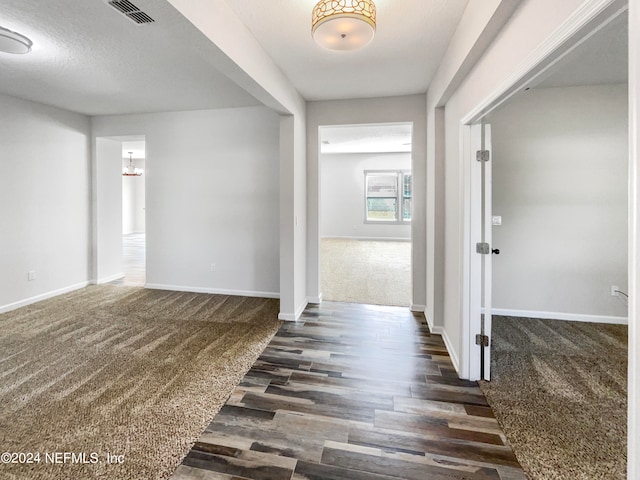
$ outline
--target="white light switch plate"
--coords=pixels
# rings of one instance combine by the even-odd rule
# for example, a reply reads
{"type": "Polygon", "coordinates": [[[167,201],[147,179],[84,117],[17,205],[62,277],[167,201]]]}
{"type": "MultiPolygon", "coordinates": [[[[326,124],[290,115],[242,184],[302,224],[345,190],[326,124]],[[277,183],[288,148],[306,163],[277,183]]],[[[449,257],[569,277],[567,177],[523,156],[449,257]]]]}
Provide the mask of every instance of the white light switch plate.
{"type": "Polygon", "coordinates": [[[497,226],[498,226],[502,225],[502,217],[500,216],[492,216],[492,225],[497,226]]]}

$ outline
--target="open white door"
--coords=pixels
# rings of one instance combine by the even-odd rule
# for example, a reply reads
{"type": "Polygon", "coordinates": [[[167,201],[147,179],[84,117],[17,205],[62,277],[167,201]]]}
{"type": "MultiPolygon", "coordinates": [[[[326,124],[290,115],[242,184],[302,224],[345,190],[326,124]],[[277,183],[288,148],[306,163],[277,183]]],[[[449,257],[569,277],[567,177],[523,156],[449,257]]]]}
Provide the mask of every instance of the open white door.
{"type": "Polygon", "coordinates": [[[482,255],[483,263],[482,273],[483,299],[482,307],[483,313],[481,333],[487,339],[485,342],[486,346],[481,349],[481,371],[485,380],[491,380],[491,372],[490,368],[491,354],[492,310],[492,254],[499,254],[499,250],[493,248],[492,237],[492,169],[491,130],[490,125],[485,124],[483,130],[481,150],[485,152],[485,161],[481,162],[482,166],[483,204],[482,212],[483,240],[489,247],[490,253],[482,255]]]}
{"type": "Polygon", "coordinates": [[[491,178],[491,136],[490,125],[477,124],[471,126],[471,151],[472,155],[471,178],[471,232],[470,280],[470,357],[470,378],[490,380],[492,305],[492,254],[499,253],[498,249],[492,249],[491,237],[492,222],[491,205],[492,191],[491,178]]]}

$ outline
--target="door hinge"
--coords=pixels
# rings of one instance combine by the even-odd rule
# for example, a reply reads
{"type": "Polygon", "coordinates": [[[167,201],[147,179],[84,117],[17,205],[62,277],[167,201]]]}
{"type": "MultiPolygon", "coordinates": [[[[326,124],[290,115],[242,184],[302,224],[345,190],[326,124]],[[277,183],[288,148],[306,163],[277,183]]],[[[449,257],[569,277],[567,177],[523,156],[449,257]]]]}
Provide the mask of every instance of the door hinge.
{"type": "Polygon", "coordinates": [[[491,249],[489,243],[483,242],[478,242],[480,243],[476,243],[476,252],[480,254],[487,254],[487,255],[491,253],[491,249]]]}
{"type": "Polygon", "coordinates": [[[487,335],[477,334],[476,337],[476,345],[479,345],[483,347],[488,347],[489,345],[489,338],[487,335]]]}
{"type": "Polygon", "coordinates": [[[476,160],[479,162],[488,162],[490,159],[490,151],[488,150],[478,150],[476,153],[476,160]]]}

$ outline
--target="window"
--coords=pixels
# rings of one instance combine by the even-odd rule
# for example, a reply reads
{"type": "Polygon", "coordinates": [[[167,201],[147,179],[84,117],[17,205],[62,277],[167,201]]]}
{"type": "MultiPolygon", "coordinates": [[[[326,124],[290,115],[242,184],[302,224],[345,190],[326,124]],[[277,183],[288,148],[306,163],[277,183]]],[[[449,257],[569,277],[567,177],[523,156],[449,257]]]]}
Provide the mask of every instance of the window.
{"type": "Polygon", "coordinates": [[[411,221],[411,209],[412,189],[411,172],[398,170],[394,171],[365,171],[365,223],[405,223],[411,221]]]}

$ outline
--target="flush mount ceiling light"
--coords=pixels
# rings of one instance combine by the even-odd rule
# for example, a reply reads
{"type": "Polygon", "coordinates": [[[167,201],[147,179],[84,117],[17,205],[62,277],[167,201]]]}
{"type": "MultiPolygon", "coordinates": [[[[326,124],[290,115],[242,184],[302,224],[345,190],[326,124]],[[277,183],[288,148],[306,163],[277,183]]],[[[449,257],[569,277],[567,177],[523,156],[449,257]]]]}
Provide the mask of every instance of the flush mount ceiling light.
{"type": "Polygon", "coordinates": [[[31,40],[25,36],[0,26],[0,52],[16,54],[25,54],[31,51],[31,48],[33,44],[31,40]]]}
{"type": "Polygon", "coordinates": [[[376,28],[376,8],[372,0],[321,0],[315,6],[312,13],[312,34],[315,41],[323,47],[334,50],[355,50],[368,44],[373,38],[376,28]]]}

